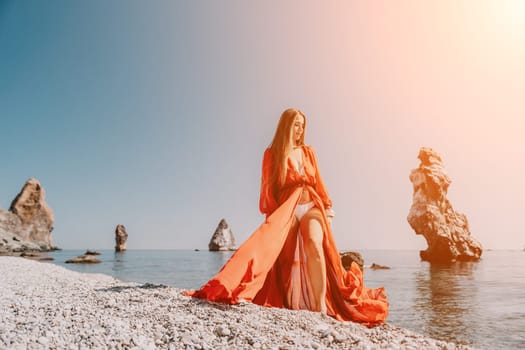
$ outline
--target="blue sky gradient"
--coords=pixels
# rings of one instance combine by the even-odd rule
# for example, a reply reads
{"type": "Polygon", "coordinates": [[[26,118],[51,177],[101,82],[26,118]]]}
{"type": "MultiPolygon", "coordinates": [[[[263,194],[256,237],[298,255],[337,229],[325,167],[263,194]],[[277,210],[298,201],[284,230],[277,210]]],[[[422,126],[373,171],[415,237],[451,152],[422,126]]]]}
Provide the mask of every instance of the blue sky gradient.
{"type": "Polygon", "coordinates": [[[441,154],[452,179],[450,198],[455,208],[467,214],[474,236],[490,248],[519,248],[525,241],[519,220],[525,207],[524,172],[523,109],[519,95],[525,79],[522,62],[525,26],[512,35],[495,29],[498,22],[486,16],[496,2],[487,2],[482,6],[470,1],[417,2],[292,2],[106,1],[0,1],[0,135],[3,153],[3,170],[0,179],[0,207],[7,208],[29,176],[39,179],[47,192],[47,200],[55,215],[54,243],[64,248],[112,248],[116,224],[125,224],[129,234],[129,248],[205,248],[220,218],[226,218],[240,243],[264,221],[258,210],[261,159],[283,109],[290,107],[302,108],[308,118],[307,142],[315,148],[337,212],[333,230],[340,249],[423,249],[425,240],[414,235],[406,220],[413,192],[407,175],[418,165],[417,156],[420,146],[431,146],[441,154]]]}

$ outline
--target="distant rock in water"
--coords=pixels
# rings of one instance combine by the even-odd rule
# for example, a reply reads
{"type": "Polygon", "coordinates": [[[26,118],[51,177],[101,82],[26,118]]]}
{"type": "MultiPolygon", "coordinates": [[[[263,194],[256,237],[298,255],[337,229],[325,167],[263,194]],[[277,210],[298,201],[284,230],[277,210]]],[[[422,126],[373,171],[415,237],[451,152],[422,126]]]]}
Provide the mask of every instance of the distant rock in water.
{"type": "Polygon", "coordinates": [[[116,242],[115,251],[118,252],[125,251],[126,249],[126,244],[128,236],[128,235],[124,226],[125,225],[118,224],[115,230],[115,238],[116,242]]]}
{"type": "Polygon", "coordinates": [[[75,258],[70,259],[66,260],[66,263],[98,263],[102,262],[93,255],[89,254],[83,254],[85,255],[78,256],[75,258]]]}
{"type": "Polygon", "coordinates": [[[370,268],[375,270],[380,269],[390,269],[390,267],[388,266],[380,265],[375,263],[372,263],[371,267],[370,265],[370,268]]]}
{"type": "Polygon", "coordinates": [[[236,249],[235,244],[235,239],[232,232],[227,223],[225,219],[222,219],[219,224],[209,243],[209,251],[227,251],[236,249]]]}
{"type": "Polygon", "coordinates": [[[418,168],[412,170],[410,177],[413,187],[413,203],[407,218],[409,223],[416,233],[424,236],[428,245],[427,251],[420,251],[420,259],[431,262],[476,261],[480,259],[482,252],[482,245],[471,236],[466,216],[454,210],[446,197],[448,188],[451,182],[443,167],[441,158],[436,152],[429,148],[421,148],[418,157],[421,162],[418,168]]]}
{"type": "Polygon", "coordinates": [[[12,239],[7,238],[7,242],[0,246],[0,250],[7,252],[28,251],[48,251],[58,249],[52,245],[52,233],[54,220],[52,211],[45,201],[45,190],[37,179],[30,178],[25,184],[20,192],[12,202],[8,212],[0,208],[0,228],[3,232],[2,236],[11,236],[12,239]]]}
{"type": "Polygon", "coordinates": [[[361,254],[357,252],[345,251],[347,252],[340,252],[340,253],[342,264],[345,269],[345,270],[349,270],[352,262],[354,262],[359,266],[361,270],[363,270],[364,262],[364,261],[361,254]]]}
{"type": "Polygon", "coordinates": [[[101,255],[101,253],[97,251],[91,250],[88,249],[84,254],[85,255],[101,255]]]}

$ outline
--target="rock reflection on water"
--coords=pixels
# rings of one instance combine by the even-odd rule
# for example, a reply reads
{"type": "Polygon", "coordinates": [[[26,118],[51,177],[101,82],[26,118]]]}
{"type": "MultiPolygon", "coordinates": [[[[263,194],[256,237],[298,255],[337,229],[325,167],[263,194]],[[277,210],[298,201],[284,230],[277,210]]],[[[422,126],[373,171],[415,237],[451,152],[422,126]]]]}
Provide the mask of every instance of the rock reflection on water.
{"type": "Polygon", "coordinates": [[[126,262],[126,253],[125,251],[117,252],[115,250],[114,255],[112,270],[115,271],[120,271],[124,270],[126,262]]]}
{"type": "Polygon", "coordinates": [[[428,269],[422,269],[415,273],[416,284],[415,317],[419,319],[421,329],[430,336],[439,339],[444,339],[460,344],[471,345],[476,333],[478,295],[478,287],[473,276],[473,271],[479,266],[474,262],[457,262],[448,264],[428,264],[428,269]]]}
{"type": "Polygon", "coordinates": [[[229,259],[232,255],[234,251],[218,251],[214,252],[210,252],[212,255],[212,263],[210,267],[215,267],[220,266],[222,269],[222,267],[229,259]]]}

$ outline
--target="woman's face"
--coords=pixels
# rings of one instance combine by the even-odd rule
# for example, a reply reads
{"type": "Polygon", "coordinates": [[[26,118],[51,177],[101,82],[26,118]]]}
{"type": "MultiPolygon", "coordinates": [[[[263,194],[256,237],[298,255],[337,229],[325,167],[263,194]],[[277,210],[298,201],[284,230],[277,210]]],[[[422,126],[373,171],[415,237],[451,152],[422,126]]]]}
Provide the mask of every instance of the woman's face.
{"type": "Polygon", "coordinates": [[[304,131],[305,118],[301,115],[300,114],[296,114],[295,119],[292,125],[292,141],[294,145],[298,143],[299,142],[304,131]]]}

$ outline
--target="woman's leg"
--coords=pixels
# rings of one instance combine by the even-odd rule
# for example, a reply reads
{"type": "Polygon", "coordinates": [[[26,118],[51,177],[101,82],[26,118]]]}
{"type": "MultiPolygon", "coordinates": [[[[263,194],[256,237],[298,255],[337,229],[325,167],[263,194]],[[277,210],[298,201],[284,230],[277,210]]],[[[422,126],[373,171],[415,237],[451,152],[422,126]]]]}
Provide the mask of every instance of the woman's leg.
{"type": "Polygon", "coordinates": [[[299,227],[299,222],[295,216],[293,222],[282,250],[278,258],[277,270],[277,274],[283,288],[284,296],[283,303],[285,307],[294,309],[293,297],[294,293],[294,286],[291,280],[291,274],[294,267],[294,255],[297,243],[297,234],[299,227]]]}
{"type": "Polygon", "coordinates": [[[283,248],[279,257],[280,263],[284,266],[288,267],[292,266],[294,257],[292,253],[294,252],[297,241],[296,233],[299,228],[299,222],[295,216],[291,227],[285,242],[283,248]]]}
{"type": "Polygon", "coordinates": [[[313,293],[312,307],[312,311],[317,311],[326,312],[326,270],[323,246],[323,238],[324,236],[321,223],[323,219],[321,211],[318,208],[314,207],[303,216],[300,222],[300,229],[304,244],[305,250],[307,257],[307,266],[313,293]]]}

